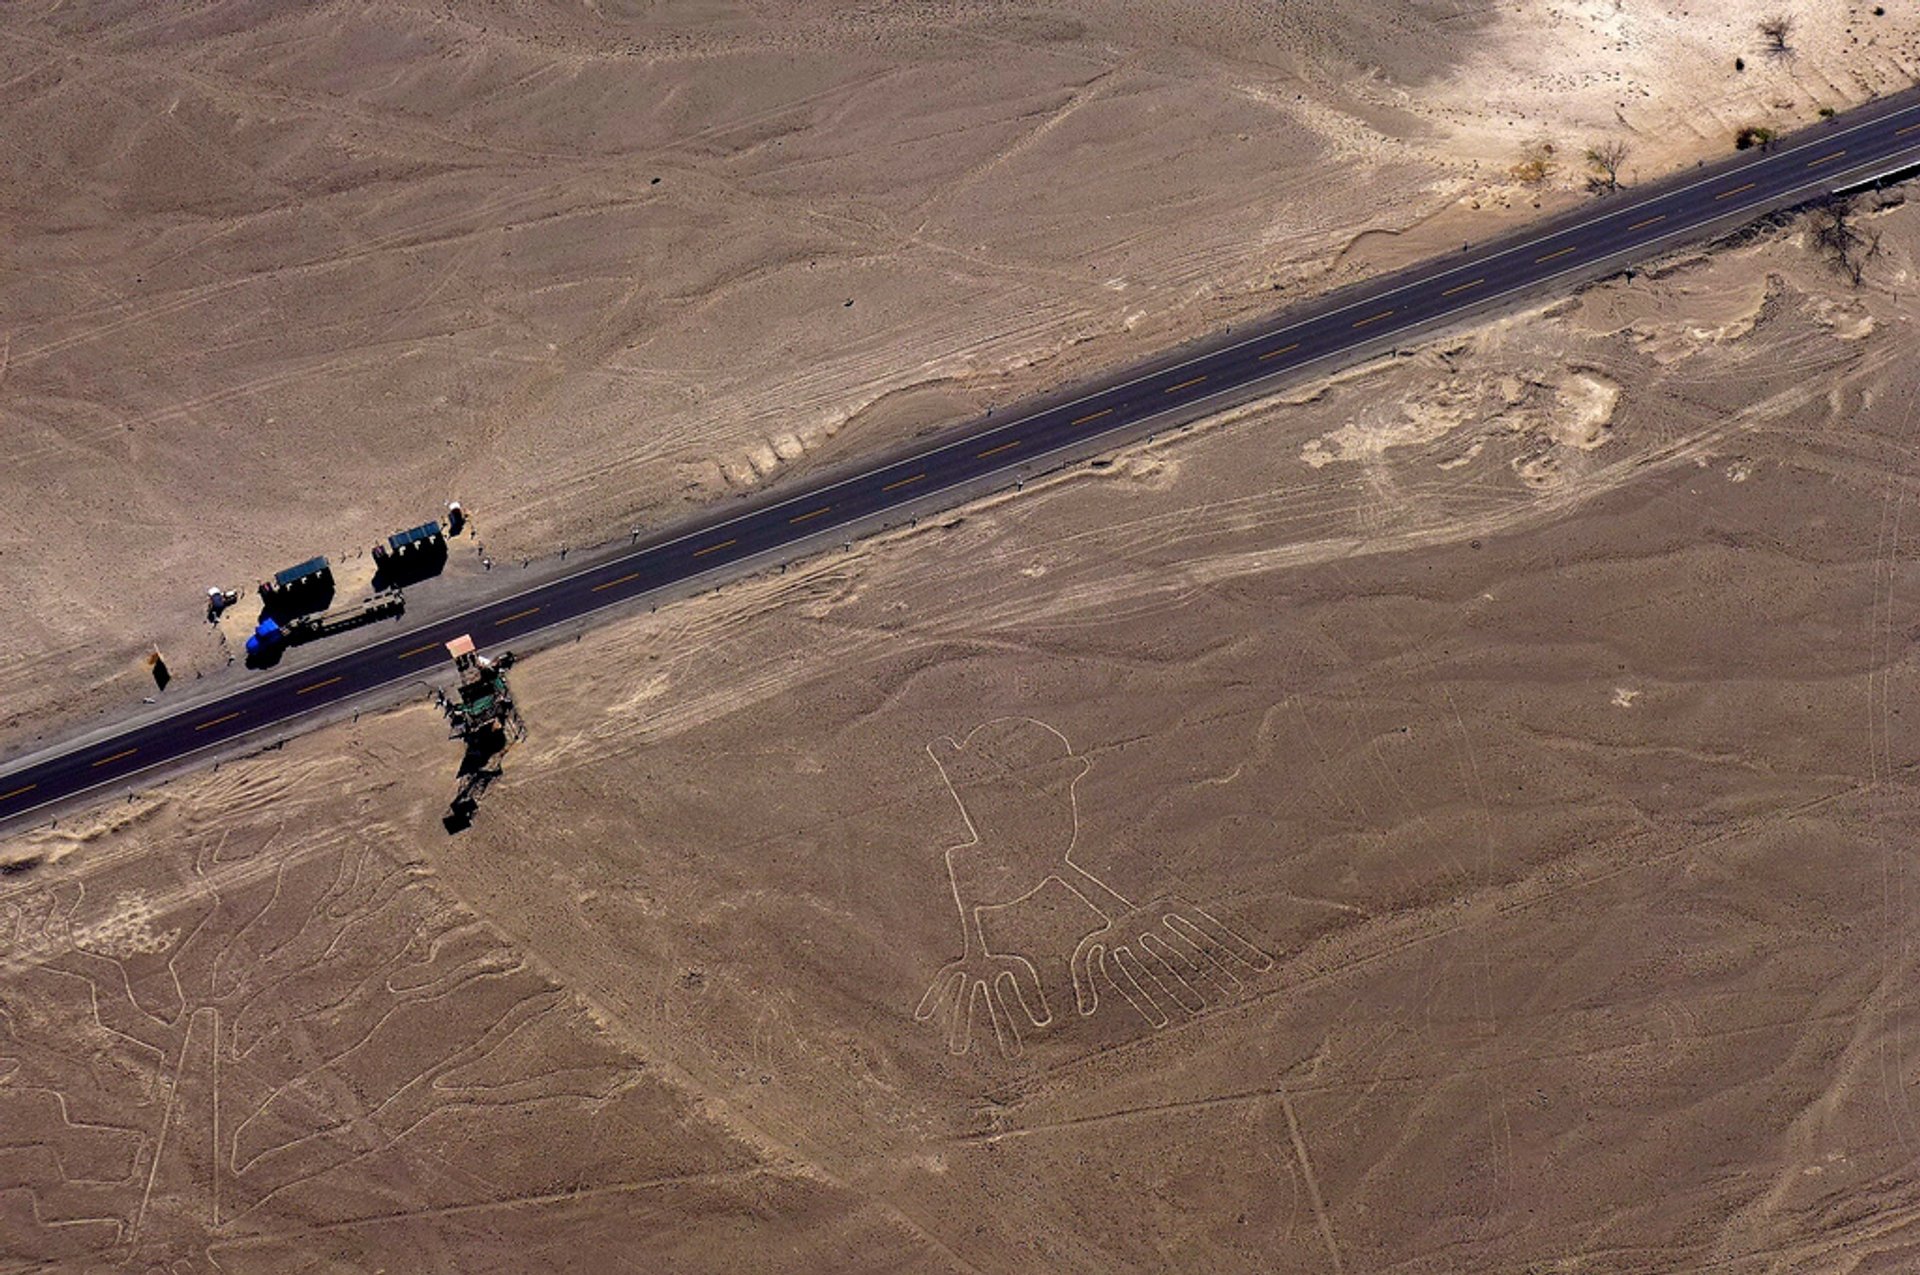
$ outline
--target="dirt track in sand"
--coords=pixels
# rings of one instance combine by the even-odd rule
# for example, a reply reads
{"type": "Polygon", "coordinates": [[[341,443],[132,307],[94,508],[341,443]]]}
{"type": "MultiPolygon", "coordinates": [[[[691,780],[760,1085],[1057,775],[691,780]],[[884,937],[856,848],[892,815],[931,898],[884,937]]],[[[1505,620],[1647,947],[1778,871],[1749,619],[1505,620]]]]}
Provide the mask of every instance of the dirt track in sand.
{"type": "Polygon", "coordinates": [[[600,632],[516,671],[533,732],[465,836],[438,830],[455,760],[425,705],[360,720],[5,847],[44,862],[0,882],[0,1066],[10,1243],[21,1257],[281,1270],[292,1264],[970,1270],[1852,1269],[1911,1260],[1913,747],[1915,611],[1904,545],[1913,485],[1909,280],[1920,220],[1904,208],[1872,220],[1889,246],[1863,295],[1841,290],[1789,231],[1490,327],[863,547],[600,632]]]}

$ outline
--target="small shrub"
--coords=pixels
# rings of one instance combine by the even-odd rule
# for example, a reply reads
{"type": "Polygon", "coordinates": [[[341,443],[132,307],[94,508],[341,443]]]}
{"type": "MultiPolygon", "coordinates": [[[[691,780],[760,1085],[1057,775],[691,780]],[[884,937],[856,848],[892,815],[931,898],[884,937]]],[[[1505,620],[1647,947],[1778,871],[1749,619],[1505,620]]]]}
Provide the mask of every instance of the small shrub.
{"type": "Polygon", "coordinates": [[[1613,138],[1595,141],[1585,150],[1585,158],[1591,171],[1588,182],[1590,189],[1599,192],[1618,190],[1620,185],[1620,171],[1630,152],[1629,144],[1621,139],[1613,138]]]}
{"type": "Polygon", "coordinates": [[[1844,275],[1855,288],[1861,287],[1868,263],[1881,254],[1882,246],[1878,230],[1863,230],[1855,224],[1855,208],[1853,199],[1835,196],[1828,198],[1815,206],[1809,214],[1813,245],[1835,270],[1844,275]]]}
{"type": "Polygon", "coordinates": [[[1541,140],[1529,144],[1524,150],[1521,160],[1511,167],[1509,174],[1515,181],[1528,186],[1541,185],[1556,170],[1557,164],[1554,158],[1554,148],[1551,141],[1541,140]]]}

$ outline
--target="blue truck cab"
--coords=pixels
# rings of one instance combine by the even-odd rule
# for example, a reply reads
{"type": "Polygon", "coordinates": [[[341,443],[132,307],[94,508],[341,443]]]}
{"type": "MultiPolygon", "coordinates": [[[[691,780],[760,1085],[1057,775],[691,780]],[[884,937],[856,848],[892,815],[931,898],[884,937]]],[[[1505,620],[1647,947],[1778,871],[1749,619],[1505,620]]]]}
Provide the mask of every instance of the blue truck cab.
{"type": "Polygon", "coordinates": [[[258,622],[254,634],[248,637],[245,644],[246,653],[250,656],[256,656],[277,648],[286,641],[286,631],[277,621],[270,617],[263,616],[258,622]]]}

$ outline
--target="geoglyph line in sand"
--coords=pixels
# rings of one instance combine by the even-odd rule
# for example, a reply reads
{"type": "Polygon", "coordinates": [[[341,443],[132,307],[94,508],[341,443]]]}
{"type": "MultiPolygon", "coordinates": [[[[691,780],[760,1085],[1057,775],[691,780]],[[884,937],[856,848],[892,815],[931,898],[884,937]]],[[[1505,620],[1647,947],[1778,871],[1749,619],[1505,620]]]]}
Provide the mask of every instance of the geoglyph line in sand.
{"type": "Polygon", "coordinates": [[[983,914],[1014,907],[1054,884],[1066,890],[1088,912],[1088,925],[1068,959],[1077,1012],[1088,1017],[1098,1010],[1103,984],[1153,1029],[1227,1001],[1243,986],[1243,977],[1272,968],[1272,957],[1193,902],[1167,894],[1136,905],[1073,858],[1080,829],[1075,788],[1091,767],[1059,730],[1034,718],[1004,717],[985,722],[958,742],[946,736],[926,746],[969,830],[969,841],[946,850],[944,857],[962,932],[962,954],[937,972],[913,1013],[918,1022],[944,1021],[950,1053],[967,1053],[979,1014],[985,1012],[1003,1058],[1020,1057],[1024,1032],[1049,1027],[1054,1019],[1035,963],[1029,954],[992,948],[983,914]]]}

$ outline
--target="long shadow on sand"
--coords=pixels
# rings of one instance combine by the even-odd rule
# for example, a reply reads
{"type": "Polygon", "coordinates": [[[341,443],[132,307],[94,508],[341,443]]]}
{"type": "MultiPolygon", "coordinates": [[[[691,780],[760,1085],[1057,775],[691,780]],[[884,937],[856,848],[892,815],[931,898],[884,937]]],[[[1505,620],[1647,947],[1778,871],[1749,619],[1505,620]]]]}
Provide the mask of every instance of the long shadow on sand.
{"type": "Polygon", "coordinates": [[[458,784],[455,796],[442,822],[448,834],[457,834],[470,827],[480,799],[487,789],[502,773],[502,763],[510,741],[505,731],[496,727],[470,735],[457,775],[458,784]]]}
{"type": "Polygon", "coordinates": [[[448,560],[448,547],[444,540],[418,543],[403,553],[388,555],[379,563],[372,581],[372,588],[377,591],[407,587],[437,576],[444,570],[448,560]]]}

